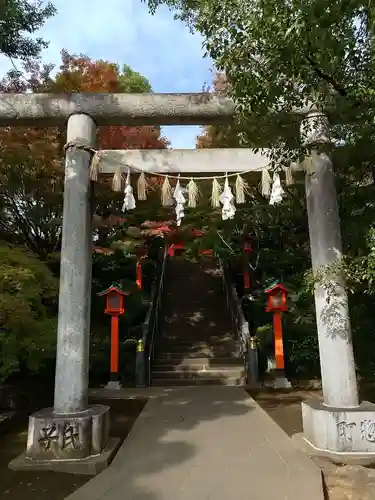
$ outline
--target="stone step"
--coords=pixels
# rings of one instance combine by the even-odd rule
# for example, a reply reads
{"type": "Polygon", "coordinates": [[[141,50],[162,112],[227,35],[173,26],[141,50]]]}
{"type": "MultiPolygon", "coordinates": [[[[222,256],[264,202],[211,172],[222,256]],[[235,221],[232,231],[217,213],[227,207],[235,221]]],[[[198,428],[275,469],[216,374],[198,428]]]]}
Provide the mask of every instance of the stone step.
{"type": "MultiPolygon", "coordinates": [[[[201,360],[202,358],[217,359],[242,359],[241,355],[235,351],[223,351],[201,350],[197,351],[193,350],[185,351],[158,351],[156,350],[154,359],[158,362],[163,360],[166,361],[173,359],[174,360],[183,360],[193,359],[201,360]]],[[[175,361],[171,364],[175,364],[175,361]]]]}
{"type": "Polygon", "coordinates": [[[183,386],[210,385],[223,386],[245,386],[245,378],[217,378],[197,377],[189,379],[169,378],[152,378],[152,386],[162,387],[183,386]]]}
{"type": "Polygon", "coordinates": [[[188,357],[184,356],[168,357],[162,357],[162,355],[154,359],[153,364],[153,369],[158,369],[165,366],[177,368],[179,367],[202,366],[214,367],[239,366],[243,366],[243,361],[242,357],[227,357],[211,358],[206,356],[204,357],[188,357]]]}
{"type": "Polygon", "coordinates": [[[168,378],[179,379],[187,379],[204,378],[213,379],[236,378],[244,378],[244,369],[240,367],[235,368],[231,367],[224,367],[219,369],[211,369],[199,370],[192,369],[164,370],[160,370],[152,371],[153,377],[160,379],[168,378]]]}
{"type": "MultiPolygon", "coordinates": [[[[164,333],[160,334],[159,340],[172,341],[179,341],[183,343],[188,342],[196,341],[200,341],[210,343],[235,342],[235,338],[228,330],[228,333],[221,333],[220,335],[216,335],[208,334],[204,332],[192,334],[188,333],[182,333],[175,331],[176,332],[164,333]]],[[[197,328],[192,326],[191,328],[197,328]]],[[[174,329],[177,330],[176,326],[174,329]]]]}
{"type": "Polygon", "coordinates": [[[229,349],[221,350],[201,349],[197,350],[193,349],[179,350],[159,350],[155,349],[155,358],[159,359],[182,358],[209,358],[213,359],[234,358],[240,357],[235,350],[227,350],[229,349]]]}
{"type": "Polygon", "coordinates": [[[216,347],[235,346],[238,342],[232,338],[221,339],[219,338],[209,338],[202,336],[198,337],[188,336],[186,337],[160,337],[156,342],[157,345],[169,345],[185,347],[194,346],[211,346],[216,347]]]}
{"type": "Polygon", "coordinates": [[[160,351],[156,350],[155,355],[155,359],[157,362],[163,360],[180,360],[185,359],[183,360],[193,359],[191,360],[206,358],[213,360],[214,359],[222,359],[226,358],[235,359],[242,359],[242,356],[236,352],[232,351],[227,351],[219,352],[206,349],[207,350],[202,350],[194,351],[196,350],[182,351],[160,351]]]}
{"type": "Polygon", "coordinates": [[[211,357],[218,358],[229,357],[227,358],[235,357],[238,350],[237,346],[214,347],[191,346],[187,346],[183,347],[179,346],[155,346],[155,356],[164,356],[164,354],[172,355],[176,355],[186,354],[186,357],[191,357],[191,355],[198,355],[198,357],[211,357]]]}
{"type": "Polygon", "coordinates": [[[177,341],[167,341],[159,340],[155,345],[159,348],[172,349],[174,350],[179,349],[183,350],[188,349],[205,349],[209,348],[214,349],[233,349],[237,347],[237,342],[233,341],[217,342],[211,342],[203,340],[177,341]]]}

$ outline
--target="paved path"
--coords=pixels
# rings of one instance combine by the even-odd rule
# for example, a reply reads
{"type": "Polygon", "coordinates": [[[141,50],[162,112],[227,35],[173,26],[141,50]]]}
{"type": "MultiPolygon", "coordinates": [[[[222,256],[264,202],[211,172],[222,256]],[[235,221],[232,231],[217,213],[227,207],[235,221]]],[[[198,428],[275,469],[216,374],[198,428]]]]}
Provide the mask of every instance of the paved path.
{"type": "Polygon", "coordinates": [[[319,500],[323,500],[321,473],[317,466],[302,452],[296,449],[290,439],[255,402],[239,387],[188,387],[159,391],[148,402],[110,467],[65,499],[68,500],[319,500]]]}

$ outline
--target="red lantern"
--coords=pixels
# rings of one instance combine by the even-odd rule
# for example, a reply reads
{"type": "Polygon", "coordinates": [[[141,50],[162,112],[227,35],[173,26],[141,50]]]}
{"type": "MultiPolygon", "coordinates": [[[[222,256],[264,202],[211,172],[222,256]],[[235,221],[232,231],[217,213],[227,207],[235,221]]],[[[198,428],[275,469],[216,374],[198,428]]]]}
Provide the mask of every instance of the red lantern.
{"type": "Polygon", "coordinates": [[[265,290],[265,292],[267,295],[267,301],[266,312],[283,312],[287,311],[287,297],[288,291],[283,285],[279,283],[272,284],[272,286],[265,290]]]}
{"type": "Polygon", "coordinates": [[[119,316],[125,313],[124,297],[130,295],[130,292],[125,292],[113,285],[102,292],[98,293],[98,296],[106,296],[106,301],[105,314],[111,315],[111,344],[110,367],[111,381],[118,381],[119,361],[119,316]]]}
{"type": "Polygon", "coordinates": [[[246,253],[251,253],[252,251],[252,249],[251,242],[247,240],[244,243],[243,247],[243,251],[246,253]]]}
{"type": "Polygon", "coordinates": [[[275,283],[265,290],[267,298],[266,312],[273,312],[273,324],[275,348],[275,353],[276,369],[283,370],[285,365],[284,358],[282,331],[282,313],[287,311],[287,297],[288,291],[281,283],[275,283]]]}

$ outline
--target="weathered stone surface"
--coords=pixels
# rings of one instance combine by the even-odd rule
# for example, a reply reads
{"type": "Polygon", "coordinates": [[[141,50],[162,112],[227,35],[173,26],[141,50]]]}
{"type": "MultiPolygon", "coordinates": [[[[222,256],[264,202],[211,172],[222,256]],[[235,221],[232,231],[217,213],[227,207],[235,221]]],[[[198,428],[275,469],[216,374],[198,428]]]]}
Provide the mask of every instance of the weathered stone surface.
{"type": "MultiPolygon", "coordinates": [[[[318,279],[315,288],[315,300],[321,369],[324,401],[326,405],[345,408],[358,406],[358,396],[348,301],[344,278],[340,264],[343,253],[340,222],[332,161],[326,153],[312,150],[310,159],[311,169],[306,173],[305,186],[311,252],[312,268],[314,274],[318,279]]],[[[325,141],[326,137],[315,137],[314,141],[325,141]]],[[[317,133],[321,132],[318,127],[317,133]]]]}
{"type": "Polygon", "coordinates": [[[93,455],[100,454],[107,444],[109,436],[109,406],[98,405],[91,407],[85,411],[75,414],[58,415],[54,414],[52,408],[40,410],[29,417],[29,421],[28,438],[26,450],[26,456],[30,458],[41,459],[63,458],[72,459],[78,459],[87,457],[93,455]]]}
{"type": "Polygon", "coordinates": [[[154,93],[146,94],[129,94],[74,93],[61,95],[41,94],[3,94],[0,99],[0,126],[18,125],[23,126],[54,126],[64,124],[73,113],[84,113],[90,115],[98,125],[125,125],[129,126],[144,125],[204,125],[230,122],[234,115],[234,104],[230,99],[207,93],[161,94],[154,93]]]}
{"type": "Polygon", "coordinates": [[[109,381],[105,387],[106,389],[111,390],[120,390],[122,387],[121,382],[117,381],[109,381]]]}
{"type": "Polygon", "coordinates": [[[302,403],[302,414],[304,435],[307,441],[315,448],[319,450],[342,455],[351,453],[368,455],[369,453],[375,460],[375,404],[367,402],[361,403],[358,407],[352,408],[341,408],[325,406],[322,402],[316,399],[312,399],[302,403]]]}
{"type": "MultiPolygon", "coordinates": [[[[60,258],[60,276],[55,385],[54,394],[54,412],[62,414],[80,412],[86,409],[88,404],[87,390],[88,386],[89,357],[92,267],[92,192],[90,186],[90,166],[91,154],[85,150],[69,147],[66,152],[62,230],[62,238],[60,258]]],[[[76,114],[69,119],[67,130],[67,143],[80,142],[94,148],[96,137],[96,127],[94,122],[88,115],[76,114]]]]}
{"type": "MultiPolygon", "coordinates": [[[[232,99],[212,93],[180,93],[164,94],[159,93],[140,94],[66,93],[61,95],[41,94],[3,94],[0,99],[0,126],[18,125],[23,126],[54,126],[64,124],[73,113],[86,113],[94,118],[98,126],[107,125],[125,125],[129,126],[150,125],[199,125],[222,124],[233,121],[235,107],[232,99]]],[[[291,112],[287,112],[288,116],[292,115],[296,117],[307,114],[311,108],[311,103],[302,108],[293,108],[291,112]]]]}
{"type": "Polygon", "coordinates": [[[10,468],[16,470],[32,469],[41,470],[57,470],[81,473],[94,474],[107,466],[114,453],[119,440],[109,438],[110,418],[110,407],[102,405],[95,405],[80,413],[60,415],[55,414],[52,408],[40,410],[29,417],[28,437],[26,451],[9,464],[10,468]],[[72,467],[72,463],[79,464],[79,471],[72,467]]]}
{"type": "Polygon", "coordinates": [[[273,386],[276,389],[289,389],[291,388],[291,384],[288,379],[284,376],[285,377],[280,376],[276,376],[274,381],[273,386]]]}
{"type": "Polygon", "coordinates": [[[230,148],[214,149],[189,149],[153,150],[106,150],[100,151],[100,170],[105,174],[110,174],[114,173],[118,170],[119,166],[123,165],[124,173],[128,167],[147,172],[168,173],[172,173],[177,174],[181,173],[220,172],[236,172],[253,170],[260,172],[265,168],[269,167],[270,161],[266,154],[268,150],[264,149],[257,153],[250,149],[240,148],[228,149],[230,148]]]}
{"type": "Polygon", "coordinates": [[[38,471],[50,471],[61,472],[80,475],[95,475],[107,468],[111,462],[118,448],[120,442],[120,438],[109,438],[107,445],[103,451],[98,455],[91,456],[83,459],[73,460],[60,460],[56,459],[44,460],[38,460],[27,458],[25,453],[22,454],[15,459],[9,464],[9,468],[15,471],[26,471],[31,470],[38,471]]]}

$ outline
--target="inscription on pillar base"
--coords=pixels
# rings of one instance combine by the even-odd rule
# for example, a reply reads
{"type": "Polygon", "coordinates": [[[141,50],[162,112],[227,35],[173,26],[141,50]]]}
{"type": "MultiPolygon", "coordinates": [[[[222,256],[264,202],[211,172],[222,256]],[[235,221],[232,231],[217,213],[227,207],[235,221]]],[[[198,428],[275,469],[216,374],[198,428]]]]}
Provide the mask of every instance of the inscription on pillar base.
{"type": "Polygon", "coordinates": [[[109,437],[110,417],[110,408],[102,405],[89,407],[86,411],[80,413],[60,415],[54,414],[52,408],[44,409],[37,412],[29,417],[28,439],[26,451],[9,463],[9,468],[16,471],[29,470],[50,470],[75,474],[83,474],[94,475],[106,468],[111,461],[117,450],[120,440],[116,438],[109,437]]]}
{"type": "Polygon", "coordinates": [[[358,407],[352,408],[340,408],[324,406],[322,402],[314,399],[302,403],[302,412],[304,437],[315,449],[330,453],[359,454],[370,454],[375,456],[375,404],[368,402],[362,402],[358,407]]]}
{"type": "Polygon", "coordinates": [[[81,413],[59,415],[54,413],[52,408],[43,409],[35,413],[29,417],[28,437],[26,451],[26,457],[39,460],[62,459],[81,459],[100,454],[107,445],[109,437],[109,428],[110,424],[109,417],[109,407],[100,405],[90,407],[81,413]]]}
{"type": "Polygon", "coordinates": [[[9,467],[13,470],[50,470],[81,474],[87,474],[92,475],[96,474],[108,466],[116,451],[119,443],[119,439],[109,437],[110,422],[109,417],[109,407],[100,405],[90,407],[85,411],[80,413],[60,415],[54,414],[52,408],[44,409],[37,412],[29,417],[28,437],[26,451],[10,462],[9,467]]]}

